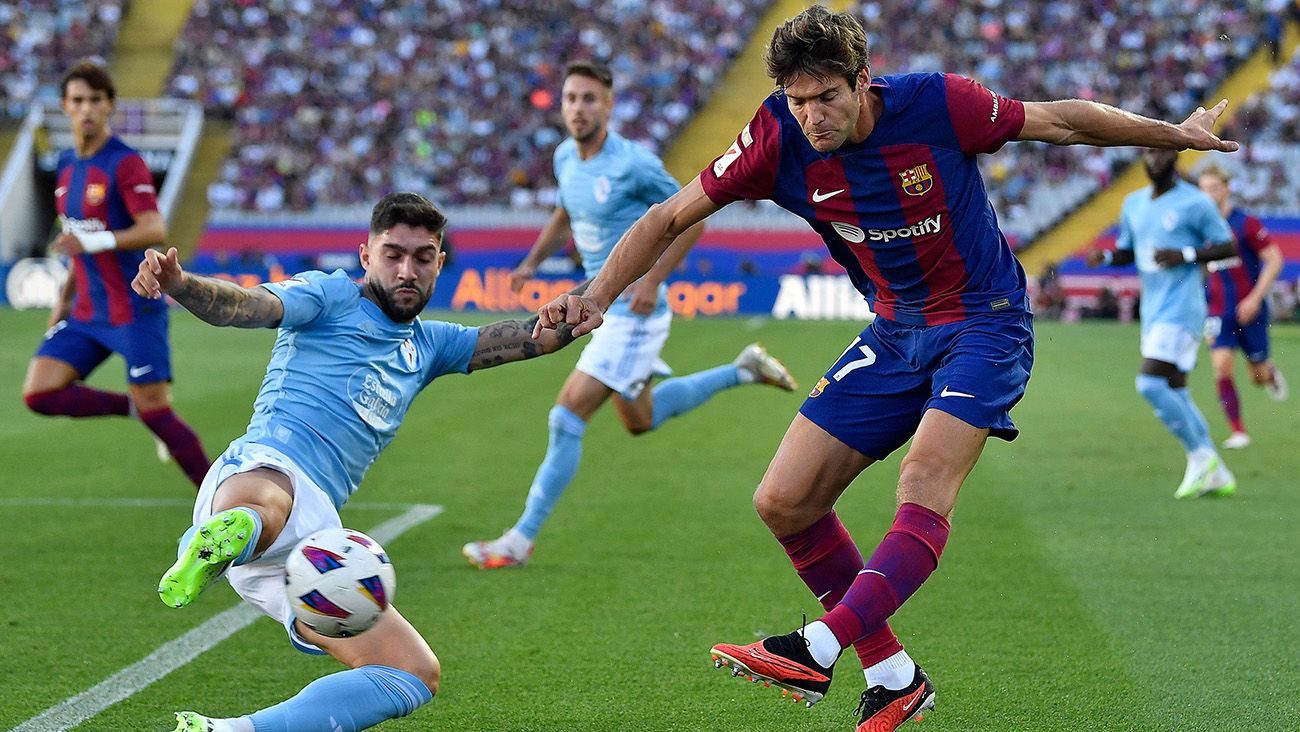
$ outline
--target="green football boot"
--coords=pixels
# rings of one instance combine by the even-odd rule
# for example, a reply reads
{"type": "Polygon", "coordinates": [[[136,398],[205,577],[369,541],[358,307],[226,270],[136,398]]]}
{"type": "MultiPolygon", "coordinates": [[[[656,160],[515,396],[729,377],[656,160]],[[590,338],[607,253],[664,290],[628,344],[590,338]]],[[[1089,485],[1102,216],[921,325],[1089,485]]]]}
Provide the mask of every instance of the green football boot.
{"type": "Polygon", "coordinates": [[[177,724],[174,732],[211,732],[213,726],[208,718],[202,716],[194,712],[187,711],[175,713],[177,724]]]}
{"type": "Polygon", "coordinates": [[[214,515],[182,538],[186,543],[174,565],[164,574],[159,583],[158,590],[161,600],[169,606],[180,608],[192,603],[203,590],[222,574],[225,570],[248,546],[255,536],[257,526],[253,517],[246,510],[230,509],[214,515]]]}

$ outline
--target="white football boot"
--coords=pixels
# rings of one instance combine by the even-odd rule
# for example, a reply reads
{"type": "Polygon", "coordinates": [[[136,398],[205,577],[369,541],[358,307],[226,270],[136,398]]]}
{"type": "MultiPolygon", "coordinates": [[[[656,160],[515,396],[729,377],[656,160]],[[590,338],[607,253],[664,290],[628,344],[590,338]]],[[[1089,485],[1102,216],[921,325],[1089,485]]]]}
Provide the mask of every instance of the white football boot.
{"type": "Polygon", "coordinates": [[[797,383],[787,368],[777,359],[768,353],[764,347],[756,342],[745,347],[733,361],[737,369],[745,371],[752,375],[756,382],[775,386],[786,391],[795,391],[798,387],[797,383]]]}

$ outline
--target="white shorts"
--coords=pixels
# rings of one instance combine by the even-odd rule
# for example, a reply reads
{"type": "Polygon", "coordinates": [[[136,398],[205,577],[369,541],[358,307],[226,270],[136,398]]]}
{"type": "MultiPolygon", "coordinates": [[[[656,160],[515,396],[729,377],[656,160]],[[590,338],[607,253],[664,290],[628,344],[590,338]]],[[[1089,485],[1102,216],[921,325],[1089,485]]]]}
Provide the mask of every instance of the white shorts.
{"type": "Polygon", "coordinates": [[[286,525],[274,542],[262,555],[243,565],[231,567],[226,575],[232,587],[242,599],[285,626],[295,647],[307,653],[324,653],[320,649],[304,640],[293,629],[292,616],[285,594],[285,562],[290,551],[302,540],[321,529],[342,527],[341,519],[330,498],[289,458],[275,449],[261,445],[244,443],[230,446],[213,464],[200,487],[193,514],[193,523],[197,525],[211,517],[213,497],[219,485],[232,476],[265,467],[271,468],[288,476],[294,491],[293,506],[286,525]]]}
{"type": "Polygon", "coordinates": [[[602,325],[592,332],[590,340],[583,350],[575,369],[596,379],[629,401],[636,399],[651,376],[666,376],[671,374],[671,368],[659,358],[668,335],[672,316],[670,309],[659,315],[637,316],[606,314],[602,325]]]}
{"type": "Polygon", "coordinates": [[[1170,323],[1158,322],[1143,330],[1141,340],[1141,354],[1143,358],[1157,360],[1173,364],[1183,373],[1189,373],[1194,369],[1197,359],[1199,347],[1199,335],[1178,325],[1170,323]]]}

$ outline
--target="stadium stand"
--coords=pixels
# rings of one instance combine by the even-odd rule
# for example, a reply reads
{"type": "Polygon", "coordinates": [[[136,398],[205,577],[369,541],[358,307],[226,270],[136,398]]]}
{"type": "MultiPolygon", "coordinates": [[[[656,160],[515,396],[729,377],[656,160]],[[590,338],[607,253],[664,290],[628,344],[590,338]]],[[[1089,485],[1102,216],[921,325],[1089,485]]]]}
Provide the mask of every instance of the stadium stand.
{"type": "MultiPolygon", "coordinates": [[[[228,159],[208,192],[214,209],[303,210],[358,203],[392,187],[417,187],[450,204],[551,204],[550,149],[558,140],[555,91],[561,58],[584,55],[614,58],[622,96],[616,116],[621,132],[660,150],[706,98],[729,60],[749,36],[765,1],[739,0],[718,4],[694,0],[663,0],[651,4],[570,2],[547,10],[480,3],[425,0],[397,9],[341,5],[338,13],[313,13],[305,1],[258,5],[226,0],[197,2],[178,49],[168,92],[201,100],[211,112],[235,119],[234,156],[228,159]],[[379,35],[395,35],[396,44],[376,45],[379,35]]],[[[924,1],[915,4],[851,3],[870,31],[876,73],[945,69],[972,76],[1001,92],[1027,100],[1076,96],[1104,101],[1157,117],[1180,119],[1265,39],[1268,15],[1259,5],[1221,7],[1206,0],[1066,3],[924,1]]],[[[1110,181],[1114,172],[1132,159],[1132,150],[1088,150],[1016,145],[984,161],[996,205],[1013,242],[1027,242],[1110,181]]]]}
{"type": "Polygon", "coordinates": [[[657,148],[670,139],[705,98],[767,4],[764,0],[659,0],[653,3],[576,0],[543,6],[445,0],[424,0],[400,5],[337,3],[327,12],[304,0],[263,5],[224,0],[197,2],[179,43],[168,93],[202,101],[210,112],[235,119],[234,150],[208,192],[213,207],[252,210],[303,210],[371,201],[390,189],[416,188],[447,204],[509,203],[519,207],[553,202],[549,155],[560,137],[557,121],[559,77],[565,60],[585,56],[611,60],[621,91],[615,115],[622,133],[657,148]]]}
{"type": "MultiPolygon", "coordinates": [[[[1269,15],[1262,7],[1240,3],[1227,5],[1200,0],[1093,1],[1076,3],[1039,3],[1016,0],[977,3],[954,0],[926,0],[913,4],[874,2],[856,3],[852,10],[862,18],[872,45],[874,74],[941,69],[970,76],[1003,94],[1028,101],[1076,97],[1104,102],[1157,118],[1180,121],[1239,64],[1249,57],[1264,39],[1269,15]]],[[[1026,243],[1110,182],[1115,173],[1134,158],[1135,149],[1060,148],[1046,145],[1012,144],[981,162],[1004,230],[1013,241],[1026,243]]]]}
{"type": "Polygon", "coordinates": [[[1266,214],[1293,215],[1300,210],[1300,49],[1291,60],[1275,69],[1269,74],[1269,89],[1246,100],[1225,127],[1225,133],[1245,141],[1242,151],[1230,156],[1220,156],[1217,163],[1235,172],[1233,191],[1244,208],[1266,214]]]}
{"type": "Polygon", "coordinates": [[[58,82],[64,70],[77,60],[86,57],[109,58],[128,4],[127,0],[0,0],[0,82],[0,122],[16,123],[25,116],[32,100],[40,96],[56,98],[58,82]]]}

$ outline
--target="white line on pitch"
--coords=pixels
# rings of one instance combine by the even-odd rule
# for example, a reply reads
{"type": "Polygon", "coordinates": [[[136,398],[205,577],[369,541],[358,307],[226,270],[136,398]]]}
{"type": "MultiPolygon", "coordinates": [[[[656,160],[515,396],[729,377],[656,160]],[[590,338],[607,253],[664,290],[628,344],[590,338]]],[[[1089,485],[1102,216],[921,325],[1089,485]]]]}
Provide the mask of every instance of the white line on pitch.
{"type": "MultiPolygon", "coordinates": [[[[209,619],[181,636],[164,644],[139,661],[123,669],[91,688],[73,696],[15,727],[10,732],[63,732],[84,722],[116,703],[130,697],[184,665],[262,616],[260,612],[241,602],[209,619]]],[[[383,545],[415,526],[439,515],[444,509],[437,505],[415,504],[402,514],[378,525],[367,533],[383,545]]]]}
{"type": "MultiPolygon", "coordinates": [[[[192,506],[195,500],[179,498],[110,498],[37,497],[33,498],[0,498],[0,506],[19,507],[98,507],[121,508],[143,508],[177,506],[192,506]]],[[[363,510],[405,510],[426,504],[357,501],[347,503],[347,508],[363,510]]]]}

